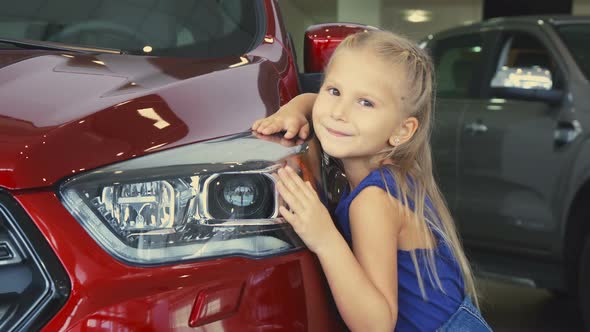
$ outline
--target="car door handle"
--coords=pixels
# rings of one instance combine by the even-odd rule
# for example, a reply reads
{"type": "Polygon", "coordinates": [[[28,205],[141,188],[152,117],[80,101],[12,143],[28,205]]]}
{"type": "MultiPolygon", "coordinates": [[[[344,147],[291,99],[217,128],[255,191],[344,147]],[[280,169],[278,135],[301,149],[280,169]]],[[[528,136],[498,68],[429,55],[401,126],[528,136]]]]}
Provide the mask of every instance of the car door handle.
{"type": "Polygon", "coordinates": [[[572,121],[559,121],[556,128],[554,132],[554,142],[557,147],[561,147],[570,143],[574,141],[582,132],[582,128],[580,124],[576,119],[572,121]]]}
{"type": "Polygon", "coordinates": [[[480,133],[484,133],[488,131],[488,127],[484,124],[479,121],[474,122],[470,123],[469,123],[464,126],[465,131],[469,132],[473,134],[480,133]]]}

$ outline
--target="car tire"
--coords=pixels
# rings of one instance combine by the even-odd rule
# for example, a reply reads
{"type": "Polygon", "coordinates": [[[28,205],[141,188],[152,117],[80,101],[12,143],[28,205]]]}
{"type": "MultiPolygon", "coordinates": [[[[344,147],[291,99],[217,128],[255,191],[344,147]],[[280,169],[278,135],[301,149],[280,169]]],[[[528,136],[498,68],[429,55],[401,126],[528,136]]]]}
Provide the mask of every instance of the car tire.
{"type": "Polygon", "coordinates": [[[579,302],[580,310],[585,326],[585,331],[590,332],[590,261],[590,234],[586,236],[580,258],[579,264],[578,287],[579,302]]]}

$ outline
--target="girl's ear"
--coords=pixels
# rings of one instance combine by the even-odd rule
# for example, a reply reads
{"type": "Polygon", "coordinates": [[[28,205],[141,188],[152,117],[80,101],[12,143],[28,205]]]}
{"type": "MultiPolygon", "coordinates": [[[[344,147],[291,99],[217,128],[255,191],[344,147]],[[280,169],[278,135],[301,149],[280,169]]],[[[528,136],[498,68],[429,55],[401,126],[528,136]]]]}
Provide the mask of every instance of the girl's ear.
{"type": "Polygon", "coordinates": [[[413,117],[409,117],[403,121],[400,128],[390,136],[389,141],[390,146],[397,146],[407,142],[411,139],[417,130],[419,126],[419,122],[417,118],[413,117]]]}

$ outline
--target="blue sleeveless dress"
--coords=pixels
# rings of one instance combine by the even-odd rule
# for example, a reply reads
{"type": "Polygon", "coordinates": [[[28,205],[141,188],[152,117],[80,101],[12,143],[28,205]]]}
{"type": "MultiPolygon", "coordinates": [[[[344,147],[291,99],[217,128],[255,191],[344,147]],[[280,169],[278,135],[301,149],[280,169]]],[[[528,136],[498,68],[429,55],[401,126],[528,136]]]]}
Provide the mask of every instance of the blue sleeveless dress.
{"type": "MultiPolygon", "coordinates": [[[[410,251],[398,250],[397,260],[398,268],[398,317],[395,331],[435,331],[445,324],[457,311],[465,300],[464,281],[460,268],[447,244],[435,233],[434,234],[438,241],[435,249],[435,261],[439,278],[445,293],[440,290],[435,282],[431,282],[426,267],[425,253],[426,249],[416,249],[416,255],[422,278],[427,300],[423,299],[414,265],[411,258],[410,251]]],[[[345,192],[337,205],[335,212],[338,227],[348,243],[352,248],[352,238],[349,220],[349,207],[356,196],[366,187],[375,186],[386,190],[382,175],[386,179],[389,191],[394,198],[398,198],[395,181],[389,169],[373,170],[351,193],[345,192]]],[[[408,205],[413,210],[415,205],[409,200],[408,205]]],[[[429,200],[425,203],[431,205],[429,200]]]]}

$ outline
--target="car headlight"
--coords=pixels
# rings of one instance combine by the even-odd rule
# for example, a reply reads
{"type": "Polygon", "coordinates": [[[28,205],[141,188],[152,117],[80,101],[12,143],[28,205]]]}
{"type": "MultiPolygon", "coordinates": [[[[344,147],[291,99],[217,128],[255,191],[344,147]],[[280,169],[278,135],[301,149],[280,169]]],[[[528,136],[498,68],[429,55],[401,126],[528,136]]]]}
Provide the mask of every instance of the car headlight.
{"type": "Polygon", "coordinates": [[[305,145],[287,148],[246,135],[238,136],[167,150],[102,168],[67,180],[60,187],[59,193],[65,206],[99,244],[115,257],[124,261],[137,264],[156,264],[230,255],[240,255],[259,257],[278,254],[301,248],[303,244],[291,227],[278,214],[279,198],[272,174],[284,163],[296,158],[307,149],[305,145]]]}

